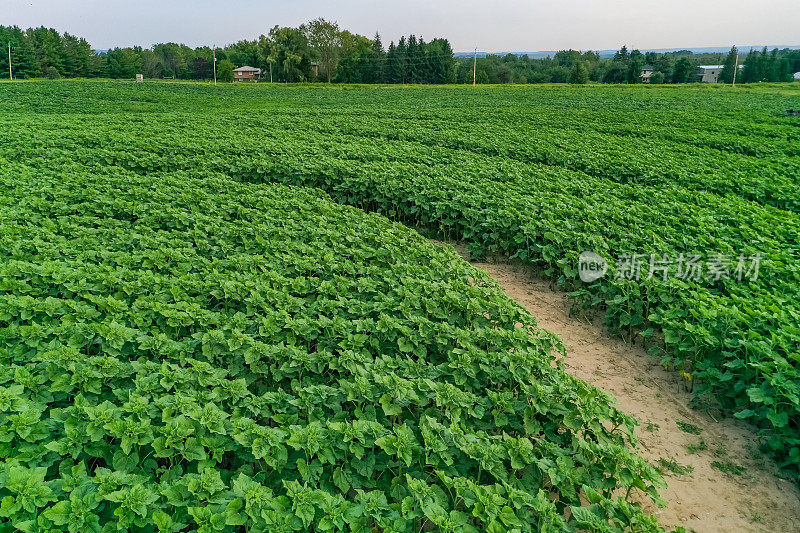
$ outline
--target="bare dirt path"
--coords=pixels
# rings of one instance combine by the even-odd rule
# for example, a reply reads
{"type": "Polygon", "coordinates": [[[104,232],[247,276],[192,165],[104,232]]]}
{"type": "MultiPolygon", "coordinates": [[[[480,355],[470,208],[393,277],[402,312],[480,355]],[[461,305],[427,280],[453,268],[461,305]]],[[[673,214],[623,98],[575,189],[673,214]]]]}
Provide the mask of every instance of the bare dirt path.
{"type": "MultiPolygon", "coordinates": [[[[570,303],[565,293],[552,290],[548,282],[534,276],[528,267],[501,261],[474,264],[496,279],[508,295],[531,312],[541,326],[559,335],[567,347],[566,368],[570,373],[607,391],[616,397],[622,410],[641,422],[636,431],[640,441],[640,453],[661,469],[669,487],[660,493],[669,505],[661,510],[651,504],[646,505],[647,510],[657,515],[665,527],[681,526],[701,532],[773,531],[778,532],[800,532],[800,492],[793,482],[775,477],[775,466],[754,447],[754,434],[740,421],[730,418],[717,421],[710,416],[689,406],[691,395],[685,391],[677,373],[666,371],[641,348],[612,337],[602,327],[587,320],[569,316],[570,303]]],[[[464,247],[454,246],[464,256],[464,247]]]]}

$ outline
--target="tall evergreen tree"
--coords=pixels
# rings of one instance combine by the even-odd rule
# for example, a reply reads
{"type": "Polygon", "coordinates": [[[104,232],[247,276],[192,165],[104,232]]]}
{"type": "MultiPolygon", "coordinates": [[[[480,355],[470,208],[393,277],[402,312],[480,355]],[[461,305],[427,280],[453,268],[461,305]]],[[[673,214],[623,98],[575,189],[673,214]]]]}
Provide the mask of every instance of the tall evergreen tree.
{"type": "Polygon", "coordinates": [[[759,56],[759,81],[769,81],[769,55],[768,48],[765,46],[762,50],[759,56]]]}
{"type": "Polygon", "coordinates": [[[733,74],[737,68],[738,58],[738,49],[733,45],[724,62],[722,72],[721,70],[719,81],[723,83],[733,84],[734,76],[739,74],[733,74]]]}
{"type": "Polygon", "coordinates": [[[407,83],[420,83],[420,76],[423,66],[424,56],[417,40],[416,36],[412,34],[408,37],[406,64],[407,66],[407,83]]]}
{"type": "Polygon", "coordinates": [[[634,84],[641,83],[642,79],[641,78],[642,68],[645,62],[645,57],[637,48],[630,53],[628,60],[627,83],[634,84]]]}
{"type": "Polygon", "coordinates": [[[448,84],[456,82],[456,62],[454,57],[452,48],[448,40],[443,38],[438,38],[431,41],[428,46],[431,69],[429,82],[439,84],[448,84]]]}
{"type": "Polygon", "coordinates": [[[687,83],[693,80],[692,79],[695,68],[689,60],[685,57],[678,60],[673,71],[673,83],[687,83]]]}
{"type": "Polygon", "coordinates": [[[575,62],[570,72],[568,80],[569,84],[584,84],[588,83],[589,78],[587,70],[583,62],[579,60],[575,62]]]}
{"type": "Polygon", "coordinates": [[[18,27],[6,27],[0,26],[0,38],[6,53],[0,53],[0,77],[8,78],[9,73],[7,47],[9,42],[11,43],[11,55],[12,69],[14,78],[29,78],[37,76],[40,70],[36,60],[34,48],[24,32],[18,27]]]}
{"type": "Polygon", "coordinates": [[[26,35],[33,45],[34,51],[39,68],[39,73],[43,74],[51,68],[58,72],[59,75],[67,75],[67,71],[65,67],[65,61],[66,55],[63,42],[61,36],[56,30],[47,28],[41,27],[27,30],[26,35]]]}
{"type": "Polygon", "coordinates": [[[89,77],[92,73],[92,56],[94,52],[89,44],[85,39],[76,37],[69,34],[65,33],[63,37],[66,60],[65,59],[66,75],[70,77],[89,77]]]}
{"type": "Polygon", "coordinates": [[[409,67],[408,62],[409,58],[408,51],[408,47],[405,36],[402,36],[399,41],[395,51],[396,61],[395,83],[407,83],[409,80],[409,67]]]}
{"type": "Polygon", "coordinates": [[[627,63],[629,58],[629,54],[626,45],[623,45],[619,51],[614,54],[612,60],[616,62],[627,63]]]}
{"type": "Polygon", "coordinates": [[[779,56],[779,52],[777,48],[774,48],[770,53],[766,61],[766,81],[773,82],[778,82],[791,81],[788,75],[789,73],[787,61],[779,56]]]}
{"type": "Polygon", "coordinates": [[[396,47],[393,41],[391,41],[386,54],[386,61],[385,78],[388,83],[400,83],[399,78],[399,60],[396,47]]]}
{"type": "Polygon", "coordinates": [[[386,75],[385,73],[387,65],[386,57],[386,53],[383,48],[380,35],[377,31],[372,41],[370,60],[371,67],[366,83],[386,83],[386,75]]]}

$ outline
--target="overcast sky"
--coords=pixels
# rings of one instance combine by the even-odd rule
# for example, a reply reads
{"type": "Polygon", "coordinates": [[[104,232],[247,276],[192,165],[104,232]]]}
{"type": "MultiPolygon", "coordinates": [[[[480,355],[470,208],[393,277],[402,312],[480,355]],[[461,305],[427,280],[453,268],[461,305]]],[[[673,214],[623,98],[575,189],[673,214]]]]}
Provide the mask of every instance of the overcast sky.
{"type": "Polygon", "coordinates": [[[97,49],[139,44],[146,47],[158,42],[182,42],[192,46],[207,44],[222,45],[242,39],[253,39],[276,24],[296,26],[309,19],[320,17],[338,21],[341,27],[371,37],[378,30],[386,44],[402,35],[413,33],[426,39],[440,36],[449,38],[456,52],[476,48],[482,51],[530,51],[567,49],[615,49],[626,43],[631,48],[662,48],[743,45],[800,45],[800,0],[507,0],[503,1],[447,0],[328,0],[240,0],[220,1],[196,0],[0,0],[0,24],[26,27],[43,25],[84,37],[97,49]]]}

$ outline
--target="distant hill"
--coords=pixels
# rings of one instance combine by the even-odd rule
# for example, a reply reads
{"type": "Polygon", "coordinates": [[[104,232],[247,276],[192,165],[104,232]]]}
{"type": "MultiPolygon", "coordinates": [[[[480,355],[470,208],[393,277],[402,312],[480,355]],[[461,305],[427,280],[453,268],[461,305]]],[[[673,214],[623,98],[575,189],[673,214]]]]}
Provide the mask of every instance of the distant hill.
{"type": "MultiPolygon", "coordinates": [[[[719,53],[725,53],[730,50],[730,46],[720,46],[716,47],[697,47],[642,49],[639,50],[642,52],[649,52],[664,53],[682,51],[686,50],[696,54],[719,53]]],[[[520,56],[527,55],[532,58],[542,58],[555,55],[556,50],[544,50],[546,51],[524,52],[510,52],[506,51],[490,52],[478,52],[478,57],[484,57],[487,55],[505,55],[509,53],[520,56]]],[[[745,46],[738,46],[739,51],[745,53],[751,49],[762,50],[765,45],[747,45],[745,46]]],[[[767,45],[767,49],[779,48],[800,49],[800,45],[767,45]]],[[[601,57],[612,57],[617,50],[610,49],[597,51],[601,57]]],[[[473,57],[474,52],[454,52],[455,57],[473,57]]]]}

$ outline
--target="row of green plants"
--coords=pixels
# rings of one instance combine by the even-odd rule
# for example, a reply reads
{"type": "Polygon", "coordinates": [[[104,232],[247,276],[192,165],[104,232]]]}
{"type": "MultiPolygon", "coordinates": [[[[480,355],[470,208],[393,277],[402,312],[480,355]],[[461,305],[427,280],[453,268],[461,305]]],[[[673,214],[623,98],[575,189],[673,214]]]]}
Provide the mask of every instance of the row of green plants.
{"type": "Polygon", "coordinates": [[[137,173],[114,166],[91,168],[69,163],[52,170],[0,159],[0,470],[0,531],[48,532],[177,531],[449,531],[660,531],[656,520],[630,501],[635,493],[658,502],[657,488],[664,485],[655,469],[632,453],[634,420],[615,409],[608,395],[566,374],[554,358],[564,353],[562,343],[507,297],[487,275],[462,261],[452,249],[433,245],[412,230],[373,214],[334,203],[317,190],[270,184],[244,184],[210,171],[137,173]]]}
{"type": "MultiPolygon", "coordinates": [[[[379,93],[372,103],[362,97],[375,91],[301,89],[232,91],[223,100],[235,113],[221,113],[212,106],[214,132],[203,126],[201,132],[218,138],[220,131],[259,128],[259,135],[234,136],[214,146],[215,151],[224,150],[230,142],[245,154],[286,147],[304,151],[349,148],[354,153],[371,139],[378,140],[376,149],[393,139],[389,154],[398,159],[421,153],[424,147],[441,148],[446,160],[454,150],[467,157],[477,153],[504,160],[543,164],[574,170],[623,183],[654,185],[672,184],[723,195],[737,195],[754,202],[797,211],[800,191],[794,177],[800,174],[796,133],[792,120],[779,114],[792,102],[782,102],[769,93],[746,93],[734,101],[723,91],[694,91],[719,105],[711,108],[699,104],[695,94],[685,89],[687,103],[675,89],[649,90],[645,88],[629,99],[624,89],[593,88],[590,94],[573,97],[557,107],[547,103],[570,94],[548,88],[550,100],[521,91],[493,89],[479,99],[499,102],[490,111],[454,106],[422,94],[436,110],[430,117],[416,118],[412,99],[420,99],[419,89],[387,97],[379,93]],[[740,107],[721,116],[720,106],[738,103],[740,107]],[[298,109],[302,109],[302,131],[291,133],[298,125],[298,109]],[[248,105],[268,114],[253,117],[248,105]],[[433,117],[447,125],[431,127],[433,117]],[[627,99],[639,104],[640,109],[629,106],[627,99]]],[[[132,94],[122,90],[108,94],[121,96],[114,117],[122,120],[132,103],[144,106],[145,116],[162,116],[164,103],[180,114],[198,112],[196,99],[205,104],[209,95],[195,92],[201,87],[177,85],[175,92],[186,92],[187,102],[159,86],[132,94]]],[[[187,143],[184,117],[171,115],[167,122],[140,119],[142,149],[170,155],[170,150],[194,149],[199,142],[187,143]]],[[[71,133],[67,143],[77,142],[79,148],[84,140],[113,152],[126,152],[132,141],[117,120],[71,133]]],[[[470,94],[458,89],[448,89],[467,104],[470,94]]],[[[79,98],[80,108],[94,111],[95,103],[79,98]]],[[[39,150],[36,142],[26,143],[28,151],[39,150]]],[[[37,110],[41,105],[30,95],[26,95],[37,110]]],[[[18,128],[6,135],[18,135],[18,128]]],[[[66,91],[64,99],[74,98],[66,91]]]]}
{"type": "MultiPolygon", "coordinates": [[[[209,156],[195,143],[171,144],[167,154],[130,144],[127,152],[119,140],[103,138],[84,146],[51,148],[45,158],[30,161],[43,167],[50,165],[119,165],[143,174],[156,173],[165,168],[186,170],[205,166],[250,182],[277,181],[323,188],[339,201],[380,212],[403,221],[434,227],[444,235],[469,241],[475,254],[502,251],[538,266],[588,306],[604,306],[610,327],[631,339],[643,339],[667,366],[677,367],[691,379],[698,397],[721,403],[724,408],[759,425],[765,432],[765,445],[783,466],[793,470],[798,462],[796,420],[798,413],[796,371],[791,362],[799,340],[794,325],[800,313],[795,295],[800,281],[796,264],[798,224],[797,215],[741,199],[688,190],[683,187],[636,187],[548,166],[496,161],[487,156],[458,154],[374,140],[349,147],[306,134],[307,139],[259,139],[269,145],[270,156],[252,156],[253,139],[228,139],[209,156]],[[588,287],[577,280],[577,253],[588,248],[613,261],[620,254],[632,251],[675,257],[682,253],[723,254],[730,257],[764,255],[758,281],[718,280],[603,280],[588,287]]],[[[197,135],[211,134],[203,129],[197,135]]]]}
{"type": "Polygon", "coordinates": [[[431,227],[448,237],[468,241],[473,256],[502,252],[534,265],[587,306],[603,308],[608,327],[629,339],[644,341],[664,365],[680,369],[695,384],[694,391],[705,403],[715,404],[763,428],[765,448],[785,467],[795,472],[800,461],[798,431],[800,389],[795,361],[800,339],[797,289],[800,285],[800,272],[796,263],[800,222],[795,215],[768,208],[760,208],[746,201],[689,191],[679,187],[622,187],[587,177],[560,179],[545,170],[539,175],[504,181],[470,180],[468,173],[431,173],[425,167],[390,170],[379,166],[343,165],[338,160],[321,173],[319,166],[289,169],[283,164],[254,169],[244,164],[230,170],[255,182],[278,181],[322,187],[342,202],[395,216],[406,222],[431,227]],[[616,280],[614,259],[632,250],[643,250],[646,265],[650,253],[660,257],[694,253],[763,256],[759,280],[698,280],[668,279],[616,280]],[[598,252],[613,265],[608,277],[588,285],[578,281],[577,256],[583,249],[598,252]]]}
{"type": "Polygon", "coordinates": [[[609,134],[596,131],[564,130],[561,121],[551,118],[548,125],[540,126],[514,121],[505,121],[477,129],[469,123],[432,132],[426,124],[410,124],[402,118],[377,124],[361,120],[333,125],[326,133],[333,135],[352,135],[357,138],[372,137],[381,140],[390,139],[483,154],[506,160],[510,159],[576,170],[589,175],[623,183],[658,186],[677,185],[691,190],[706,191],[722,195],[736,195],[748,200],[793,211],[800,212],[800,188],[795,177],[800,176],[799,152],[795,140],[787,149],[792,155],[772,154],[761,157],[736,153],[747,148],[737,144],[711,144],[700,140],[701,146],[674,139],[676,132],[665,133],[667,137],[645,133],[609,134]],[[534,126],[538,133],[532,137],[528,131],[534,126]]]}
{"type": "Polygon", "coordinates": [[[800,233],[800,222],[796,215],[733,198],[690,191],[681,188],[625,187],[585,177],[559,178],[543,169],[540,175],[502,181],[472,180],[470,174],[447,171],[431,173],[429,168],[404,165],[402,169],[357,164],[345,165],[338,159],[322,170],[319,163],[292,168],[284,162],[254,168],[246,162],[231,166],[229,172],[254,182],[277,181],[322,187],[339,201],[390,215],[405,222],[434,228],[440,235],[469,242],[472,255],[501,252],[534,265],[587,306],[603,308],[608,327],[631,340],[643,340],[664,365],[679,369],[694,382],[694,392],[707,404],[717,404],[738,417],[748,419],[763,430],[765,447],[783,467],[795,472],[800,461],[797,421],[800,416],[800,389],[795,361],[800,338],[797,290],[800,284],[796,235],[800,233]],[[650,253],[675,258],[681,253],[721,254],[730,257],[763,255],[759,280],[615,279],[614,259],[630,250],[643,250],[646,265],[650,253]],[[608,277],[588,285],[578,280],[578,252],[589,249],[602,255],[613,265],[608,277]]]}
{"type": "Polygon", "coordinates": [[[697,396],[757,425],[763,432],[765,448],[786,468],[795,472],[800,464],[800,410],[797,367],[800,274],[797,267],[799,222],[792,208],[798,200],[793,179],[797,159],[790,150],[796,119],[780,115],[792,91],[628,88],[520,90],[502,89],[473,93],[458,89],[234,89],[213,100],[206,89],[195,86],[156,86],[141,90],[133,85],[86,83],[45,86],[63,92],[65,115],[58,115],[38,84],[2,104],[30,112],[13,118],[23,128],[7,128],[0,154],[42,169],[121,167],[146,176],[168,171],[214,171],[252,183],[278,181],[324,189],[336,200],[467,241],[475,254],[500,251],[537,266],[587,306],[604,309],[609,327],[632,340],[641,339],[668,366],[678,368],[692,381],[697,396]],[[718,280],[615,280],[611,275],[588,286],[577,280],[577,253],[592,249],[613,263],[620,254],[687,254],[762,255],[761,274],[756,281],[718,280]],[[742,139],[725,148],[702,139],[742,139]],[[674,131],[671,142],[635,144],[641,139],[665,139],[674,131]],[[734,162],[718,173],[712,168],[727,157],[734,162]],[[605,174],[616,166],[626,170],[605,174]]]}

